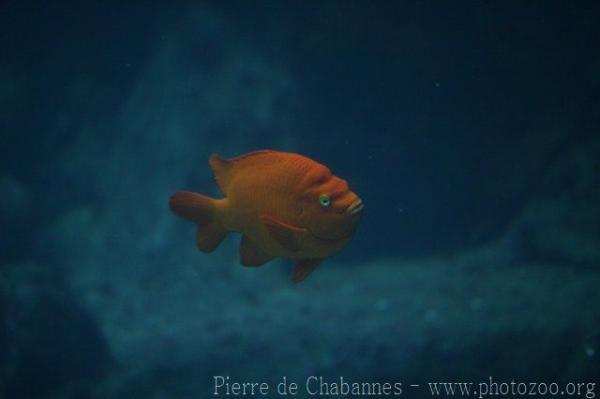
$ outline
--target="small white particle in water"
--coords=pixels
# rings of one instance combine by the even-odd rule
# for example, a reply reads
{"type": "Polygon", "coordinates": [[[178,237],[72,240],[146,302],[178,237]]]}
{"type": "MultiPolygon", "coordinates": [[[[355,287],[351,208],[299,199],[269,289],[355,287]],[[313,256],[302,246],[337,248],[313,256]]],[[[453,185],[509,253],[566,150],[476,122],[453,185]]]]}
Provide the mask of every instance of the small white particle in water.
{"type": "Polygon", "coordinates": [[[342,293],[346,295],[350,295],[354,293],[355,290],[353,285],[351,284],[345,284],[342,288],[342,293]]]}
{"type": "Polygon", "coordinates": [[[430,322],[434,322],[438,320],[438,313],[436,309],[429,309],[425,314],[425,321],[430,322]]]}
{"type": "Polygon", "coordinates": [[[434,86],[435,84],[435,87],[440,87],[440,83],[439,82],[435,82],[434,86]]]}
{"type": "Polygon", "coordinates": [[[483,306],[483,301],[481,298],[477,297],[474,297],[470,304],[471,310],[476,311],[476,310],[480,310],[483,306]]]}
{"type": "Polygon", "coordinates": [[[379,299],[374,305],[374,309],[378,311],[384,311],[388,309],[389,305],[389,301],[386,299],[379,299]]]}
{"type": "Polygon", "coordinates": [[[595,356],[595,349],[593,347],[587,346],[585,348],[585,352],[588,357],[592,357],[595,356]]]}

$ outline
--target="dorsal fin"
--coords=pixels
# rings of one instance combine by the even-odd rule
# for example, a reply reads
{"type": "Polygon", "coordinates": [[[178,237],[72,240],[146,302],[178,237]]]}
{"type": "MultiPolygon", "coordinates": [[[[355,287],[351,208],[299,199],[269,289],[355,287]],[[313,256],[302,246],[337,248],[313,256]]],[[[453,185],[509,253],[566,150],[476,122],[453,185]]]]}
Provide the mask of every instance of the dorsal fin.
{"type": "Polygon", "coordinates": [[[224,159],[220,157],[216,154],[211,154],[209,158],[209,164],[214,174],[215,179],[220,190],[223,195],[227,197],[227,188],[229,184],[230,176],[231,165],[231,161],[224,159]]]}
{"type": "Polygon", "coordinates": [[[209,164],[213,171],[217,183],[221,192],[225,196],[227,196],[227,192],[236,164],[245,159],[259,155],[274,152],[269,150],[259,150],[242,155],[235,158],[227,159],[222,158],[216,154],[209,155],[209,164]]]}

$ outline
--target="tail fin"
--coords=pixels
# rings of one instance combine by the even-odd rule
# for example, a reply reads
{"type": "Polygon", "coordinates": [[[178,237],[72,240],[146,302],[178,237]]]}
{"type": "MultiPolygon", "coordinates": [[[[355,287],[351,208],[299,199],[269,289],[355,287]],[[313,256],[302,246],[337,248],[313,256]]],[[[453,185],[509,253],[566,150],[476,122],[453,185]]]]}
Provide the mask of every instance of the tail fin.
{"type": "Polygon", "coordinates": [[[179,191],[172,195],[169,202],[170,209],[177,215],[183,218],[190,220],[198,225],[197,240],[197,246],[204,252],[213,252],[225,237],[227,232],[222,226],[218,219],[217,210],[217,200],[203,195],[191,192],[179,191]]]}

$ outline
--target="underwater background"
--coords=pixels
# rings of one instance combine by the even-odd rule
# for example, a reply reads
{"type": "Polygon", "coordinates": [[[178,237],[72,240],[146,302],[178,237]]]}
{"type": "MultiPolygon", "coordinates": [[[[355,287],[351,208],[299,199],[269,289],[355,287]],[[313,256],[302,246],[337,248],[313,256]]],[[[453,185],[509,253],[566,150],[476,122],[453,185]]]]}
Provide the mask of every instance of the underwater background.
{"type": "Polygon", "coordinates": [[[297,397],[326,396],[303,389],[311,375],[327,381],[402,383],[403,397],[431,397],[429,382],[507,382],[586,383],[580,397],[595,397],[600,379],[600,2],[536,1],[334,1],[98,2],[1,1],[0,9],[0,398],[214,398],[216,376],[228,376],[231,382],[267,382],[271,398],[283,376],[301,385],[297,397]],[[195,228],[174,216],[167,207],[170,193],[183,189],[219,196],[207,160],[211,152],[229,157],[264,148],[298,152],[322,162],[347,181],[366,204],[354,241],[300,284],[290,282],[291,261],[277,260],[257,269],[239,266],[239,236],[231,235],[212,255],[199,252],[194,243],[195,228]]]}

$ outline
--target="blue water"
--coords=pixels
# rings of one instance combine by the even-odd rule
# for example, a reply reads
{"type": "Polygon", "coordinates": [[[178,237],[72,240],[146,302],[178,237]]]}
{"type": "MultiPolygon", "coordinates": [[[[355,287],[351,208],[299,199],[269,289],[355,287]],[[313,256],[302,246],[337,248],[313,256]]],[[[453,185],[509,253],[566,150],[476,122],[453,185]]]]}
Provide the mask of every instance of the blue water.
{"type": "Polygon", "coordinates": [[[477,397],[511,383],[542,383],[569,396],[594,397],[600,386],[600,135],[600,8],[597,2],[453,2],[431,1],[367,2],[134,2],[130,4],[26,1],[0,4],[0,357],[0,398],[149,398],[268,397],[431,397],[431,382],[471,383],[477,397]],[[204,255],[194,245],[195,227],[175,217],[168,209],[169,194],[182,189],[220,196],[206,160],[212,152],[231,158],[260,148],[297,152],[325,164],[361,197],[366,207],[352,242],[300,284],[290,283],[291,261],[276,260],[256,269],[239,266],[239,235],[231,234],[215,252],[204,255]],[[389,383],[390,391],[334,392],[330,386],[343,386],[341,379],[375,389],[389,383]],[[234,394],[236,383],[256,384],[254,393],[234,394]],[[286,385],[298,383],[297,394],[277,392],[285,376],[286,385]]]}

